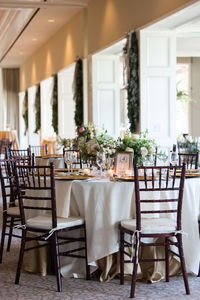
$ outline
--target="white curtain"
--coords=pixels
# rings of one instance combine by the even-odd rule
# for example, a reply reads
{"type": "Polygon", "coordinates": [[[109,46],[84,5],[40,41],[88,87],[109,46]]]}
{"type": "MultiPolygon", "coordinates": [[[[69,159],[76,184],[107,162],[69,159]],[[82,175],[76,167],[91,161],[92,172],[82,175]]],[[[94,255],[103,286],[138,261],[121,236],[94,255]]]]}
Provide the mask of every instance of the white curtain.
{"type": "Polygon", "coordinates": [[[19,86],[19,69],[3,69],[3,88],[7,106],[7,124],[10,124],[10,128],[18,130],[19,128],[18,118],[19,110],[18,98],[19,86]]]}
{"type": "Polygon", "coordinates": [[[41,91],[40,89],[41,95],[41,142],[44,139],[51,137],[56,137],[56,134],[52,126],[52,98],[53,94],[54,78],[52,77],[50,77],[40,83],[40,85],[41,91]]]}

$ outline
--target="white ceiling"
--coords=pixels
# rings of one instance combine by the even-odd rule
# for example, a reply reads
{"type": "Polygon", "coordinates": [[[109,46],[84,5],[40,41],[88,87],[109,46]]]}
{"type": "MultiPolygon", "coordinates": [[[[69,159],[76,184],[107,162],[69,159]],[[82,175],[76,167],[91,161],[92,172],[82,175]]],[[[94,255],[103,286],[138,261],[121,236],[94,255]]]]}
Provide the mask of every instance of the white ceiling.
{"type": "Polygon", "coordinates": [[[87,6],[90,0],[34,0],[36,1],[28,0],[10,0],[4,1],[0,0],[0,67],[18,67],[38,49],[66,23],[77,13],[82,9],[87,6]]]}
{"type": "Polygon", "coordinates": [[[177,56],[181,57],[185,57],[190,56],[188,57],[196,56],[200,57],[200,0],[194,4],[181,10],[158,22],[148,27],[147,30],[175,30],[177,38],[177,56]]]}

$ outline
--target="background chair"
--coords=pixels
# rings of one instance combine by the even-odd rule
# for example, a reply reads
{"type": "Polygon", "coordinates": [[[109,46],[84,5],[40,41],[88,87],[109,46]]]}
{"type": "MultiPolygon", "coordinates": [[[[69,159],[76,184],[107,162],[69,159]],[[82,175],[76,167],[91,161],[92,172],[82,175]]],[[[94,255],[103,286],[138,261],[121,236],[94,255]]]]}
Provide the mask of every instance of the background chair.
{"type": "Polygon", "coordinates": [[[29,149],[30,154],[33,154],[33,152],[35,156],[44,156],[48,155],[48,145],[46,144],[42,146],[35,146],[29,145],[28,149],[29,149]]]}
{"type": "Polygon", "coordinates": [[[18,224],[21,224],[21,220],[20,216],[19,207],[15,206],[16,192],[14,188],[13,178],[11,166],[9,161],[5,160],[4,161],[0,161],[0,175],[1,187],[3,203],[3,216],[1,241],[0,252],[0,263],[2,263],[3,254],[4,246],[5,236],[8,236],[7,251],[10,251],[11,241],[13,236],[16,237],[22,237],[15,234],[13,234],[13,227],[18,224]],[[6,232],[7,227],[9,230],[9,232],[6,232]]]}
{"type": "Polygon", "coordinates": [[[179,165],[181,165],[184,163],[186,164],[186,168],[189,169],[197,169],[198,167],[198,161],[199,157],[198,148],[198,144],[196,143],[180,143],[180,142],[176,145],[178,145],[178,151],[179,165]]]}
{"type": "Polygon", "coordinates": [[[13,149],[11,149],[7,148],[6,151],[6,155],[8,159],[11,158],[26,158],[31,156],[29,149],[30,148],[17,150],[13,149]]]}
{"type": "Polygon", "coordinates": [[[84,258],[86,265],[86,278],[90,280],[90,275],[89,266],[87,260],[87,252],[86,233],[84,219],[80,217],[59,218],[56,214],[55,182],[54,173],[54,167],[52,163],[47,167],[41,167],[15,166],[16,174],[16,179],[22,223],[22,235],[20,252],[16,276],[15,283],[19,283],[21,267],[23,260],[24,252],[34,249],[43,247],[49,244],[51,245],[52,256],[54,260],[56,277],[57,277],[57,289],[59,292],[62,290],[61,283],[60,263],[59,256],[66,256],[84,258]],[[82,229],[84,233],[84,236],[79,238],[71,237],[59,237],[57,233],[65,231],[72,231],[76,229],[82,229]],[[81,247],[66,251],[63,252],[59,251],[59,245],[62,245],[75,242],[80,241],[85,245],[81,247]],[[32,240],[39,241],[43,241],[44,243],[34,247],[29,247],[25,244],[32,240]],[[35,210],[35,217],[27,218],[26,214],[27,210],[32,211],[31,216],[35,210]],[[37,235],[33,237],[27,237],[27,233],[37,233],[37,235]],[[79,254],[79,251],[85,251],[84,255],[79,254]],[[40,215],[37,215],[38,208],[40,211],[40,215]]]}
{"type": "Polygon", "coordinates": [[[180,180],[176,180],[177,170],[181,168],[177,166],[157,167],[138,167],[136,164],[134,168],[135,180],[136,216],[136,219],[132,219],[121,221],[120,226],[120,284],[124,284],[124,263],[129,262],[133,262],[133,269],[130,298],[134,297],[135,293],[135,289],[137,270],[139,262],[161,261],[165,261],[166,269],[166,281],[169,282],[169,252],[170,252],[180,257],[181,265],[185,286],[186,294],[190,294],[189,286],[185,266],[182,242],[181,221],[182,201],[184,185],[185,167],[184,164],[178,174],[180,175],[180,180]],[[165,258],[140,259],[139,254],[142,244],[144,246],[163,246],[165,250],[165,258]],[[163,238],[163,242],[150,241],[146,238],[163,238]],[[173,252],[170,248],[171,245],[178,247],[178,253],[173,252]],[[131,256],[127,251],[127,247],[131,247],[134,252],[131,256]],[[128,260],[124,260],[125,253],[130,259],[128,260]],[[125,239],[125,234],[129,236],[129,240],[125,239]],[[144,174],[140,177],[138,174],[144,174]],[[170,217],[174,214],[174,218],[170,217]],[[173,241],[175,237],[177,241],[173,241]]]}
{"type": "Polygon", "coordinates": [[[6,149],[11,149],[12,142],[8,139],[1,139],[0,142],[0,157],[5,158],[6,153],[6,149]]]}

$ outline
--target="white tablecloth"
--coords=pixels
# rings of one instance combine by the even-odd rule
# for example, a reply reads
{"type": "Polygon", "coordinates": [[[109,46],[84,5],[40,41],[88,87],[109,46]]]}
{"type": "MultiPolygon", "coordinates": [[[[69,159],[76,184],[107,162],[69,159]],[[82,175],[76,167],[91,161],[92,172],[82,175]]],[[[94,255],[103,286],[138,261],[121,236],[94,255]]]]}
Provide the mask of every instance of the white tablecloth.
{"type": "MultiPolygon", "coordinates": [[[[58,216],[67,217],[69,213],[64,207],[69,208],[64,202],[70,201],[70,215],[79,215],[84,217],[86,221],[86,225],[88,244],[88,261],[92,262],[118,251],[119,249],[118,225],[121,220],[130,218],[135,216],[135,207],[134,182],[122,182],[98,181],[94,182],[76,181],[71,182],[71,184],[67,181],[56,180],[57,198],[57,210],[63,212],[58,216]]],[[[185,234],[183,234],[183,242],[187,271],[197,274],[198,272],[200,257],[200,244],[198,228],[198,218],[200,210],[200,178],[195,178],[191,179],[186,179],[183,199],[182,228],[185,234]]]]}
{"type": "Polygon", "coordinates": [[[48,166],[52,161],[54,164],[55,168],[64,168],[64,158],[62,157],[52,157],[54,158],[46,157],[48,158],[42,157],[36,157],[36,165],[39,166],[48,166]]]}
{"type": "MultiPolygon", "coordinates": [[[[135,205],[134,182],[112,182],[107,179],[103,180],[75,181],[56,180],[56,191],[57,217],[67,217],[70,215],[77,216],[81,216],[85,217],[87,235],[88,251],[88,259],[89,263],[96,261],[118,251],[119,249],[119,236],[118,225],[121,220],[135,217],[135,205]]],[[[190,179],[186,179],[183,199],[182,228],[185,234],[183,234],[183,243],[187,272],[197,274],[198,272],[200,257],[200,244],[198,228],[198,218],[200,210],[200,178],[194,178],[190,179]]],[[[69,258],[65,258],[61,257],[62,272],[64,276],[72,272],[72,269],[76,271],[77,265],[72,264],[76,261],[69,258]]]]}

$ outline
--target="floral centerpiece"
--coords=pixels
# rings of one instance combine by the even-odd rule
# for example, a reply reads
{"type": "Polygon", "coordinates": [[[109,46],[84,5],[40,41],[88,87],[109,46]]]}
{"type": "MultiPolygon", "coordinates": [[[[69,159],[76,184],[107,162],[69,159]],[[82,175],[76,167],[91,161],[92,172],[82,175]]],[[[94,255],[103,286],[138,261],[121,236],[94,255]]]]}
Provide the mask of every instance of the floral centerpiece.
{"type": "Polygon", "coordinates": [[[139,163],[137,164],[142,165],[145,159],[150,159],[151,156],[155,156],[156,150],[157,145],[153,139],[148,138],[148,130],[147,130],[139,135],[132,135],[128,129],[125,133],[124,138],[118,138],[116,148],[117,151],[130,151],[134,152],[134,163],[139,163]]]}
{"type": "Polygon", "coordinates": [[[103,129],[100,131],[98,131],[94,124],[90,123],[88,124],[83,126],[79,128],[78,146],[81,156],[84,161],[91,160],[95,160],[96,158],[97,152],[103,152],[107,155],[113,156],[115,152],[115,143],[114,139],[110,136],[108,135],[107,131],[103,129]]]}
{"type": "Polygon", "coordinates": [[[58,140],[58,144],[62,147],[68,149],[76,149],[77,147],[77,140],[75,139],[71,139],[63,138],[59,137],[58,140]]]}

